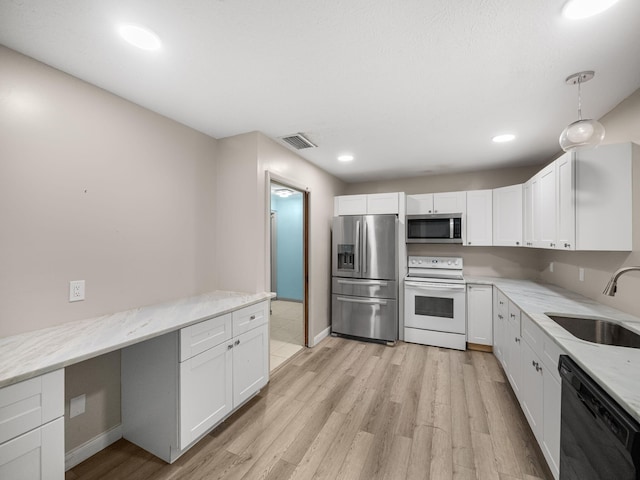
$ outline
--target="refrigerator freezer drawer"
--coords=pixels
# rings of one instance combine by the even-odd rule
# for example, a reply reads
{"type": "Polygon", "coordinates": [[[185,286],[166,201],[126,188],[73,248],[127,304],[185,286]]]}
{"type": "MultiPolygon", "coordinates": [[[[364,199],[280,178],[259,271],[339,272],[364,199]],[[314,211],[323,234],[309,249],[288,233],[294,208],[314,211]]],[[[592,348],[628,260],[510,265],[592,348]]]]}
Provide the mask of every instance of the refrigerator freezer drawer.
{"type": "Polygon", "coordinates": [[[372,339],[390,341],[396,341],[398,332],[397,304],[396,300],[388,299],[355,297],[332,294],[332,332],[372,339]]]}
{"type": "Polygon", "coordinates": [[[368,280],[360,279],[340,278],[334,277],[332,280],[332,293],[341,295],[363,297],[371,297],[391,299],[397,299],[397,282],[393,280],[368,280]]]}

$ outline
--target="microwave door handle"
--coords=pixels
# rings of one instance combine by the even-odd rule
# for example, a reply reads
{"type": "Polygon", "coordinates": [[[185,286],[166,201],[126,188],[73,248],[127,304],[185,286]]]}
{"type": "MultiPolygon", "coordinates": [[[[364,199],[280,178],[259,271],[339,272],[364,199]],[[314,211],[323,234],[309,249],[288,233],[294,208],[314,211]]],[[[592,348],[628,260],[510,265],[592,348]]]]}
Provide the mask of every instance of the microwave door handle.
{"type": "Polygon", "coordinates": [[[355,268],[355,272],[359,274],[360,268],[360,223],[359,219],[356,223],[355,247],[355,262],[354,260],[355,268]]]}
{"type": "Polygon", "coordinates": [[[454,219],[452,218],[449,219],[450,223],[450,238],[453,239],[454,237],[454,219]]]}

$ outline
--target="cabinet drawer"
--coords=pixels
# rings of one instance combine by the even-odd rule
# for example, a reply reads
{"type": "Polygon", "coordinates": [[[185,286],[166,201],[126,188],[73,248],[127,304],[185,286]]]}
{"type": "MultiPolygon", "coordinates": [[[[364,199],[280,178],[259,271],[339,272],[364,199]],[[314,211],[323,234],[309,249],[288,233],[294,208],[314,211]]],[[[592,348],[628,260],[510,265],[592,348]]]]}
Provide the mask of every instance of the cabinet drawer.
{"type": "Polygon", "coordinates": [[[180,361],[183,361],[222,343],[230,339],[232,335],[232,313],[224,315],[200,322],[180,330],[180,361]]]}
{"type": "Polygon", "coordinates": [[[269,316],[269,303],[265,301],[257,304],[248,306],[233,312],[233,336],[239,335],[250,330],[268,322],[269,316]]]}
{"type": "Polygon", "coordinates": [[[0,389],[0,443],[4,442],[25,433],[50,421],[64,415],[64,370],[60,369],[40,376],[17,383],[0,389]]]}
{"type": "Polygon", "coordinates": [[[522,337],[530,346],[536,355],[541,357],[543,349],[543,339],[545,335],[538,325],[526,315],[521,315],[521,325],[522,337]]]}
{"type": "Polygon", "coordinates": [[[0,479],[25,479],[60,480],[64,478],[64,418],[60,418],[0,445],[0,479]]]}

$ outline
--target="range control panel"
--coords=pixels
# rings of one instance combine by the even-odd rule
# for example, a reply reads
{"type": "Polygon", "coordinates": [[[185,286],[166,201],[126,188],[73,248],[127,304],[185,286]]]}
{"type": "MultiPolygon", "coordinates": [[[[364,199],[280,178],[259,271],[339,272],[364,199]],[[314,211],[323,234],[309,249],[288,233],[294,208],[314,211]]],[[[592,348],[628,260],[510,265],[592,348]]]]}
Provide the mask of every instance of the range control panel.
{"type": "Polygon", "coordinates": [[[419,256],[408,256],[408,268],[427,268],[448,269],[463,270],[463,261],[461,257],[441,257],[419,256]]]}

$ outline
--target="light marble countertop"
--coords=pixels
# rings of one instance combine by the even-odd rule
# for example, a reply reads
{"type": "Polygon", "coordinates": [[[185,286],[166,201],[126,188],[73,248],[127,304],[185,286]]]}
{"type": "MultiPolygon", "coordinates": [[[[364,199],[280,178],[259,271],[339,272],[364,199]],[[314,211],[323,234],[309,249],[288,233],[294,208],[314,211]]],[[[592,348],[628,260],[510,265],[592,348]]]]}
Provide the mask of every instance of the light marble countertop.
{"type": "Polygon", "coordinates": [[[596,344],[578,339],[550,319],[545,313],[563,314],[610,319],[640,334],[640,318],[620,311],[565,289],[549,284],[542,284],[531,281],[488,277],[465,277],[466,283],[492,284],[501,291],[529,317],[541,327],[565,352],[631,415],[640,423],[640,349],[602,345],[596,344]]]}
{"type": "Polygon", "coordinates": [[[7,337],[0,339],[0,387],[8,385],[131,345],[243,307],[274,297],[275,294],[268,292],[253,294],[223,291],[216,291],[210,293],[93,318],[65,323],[57,326],[7,337]]]}

